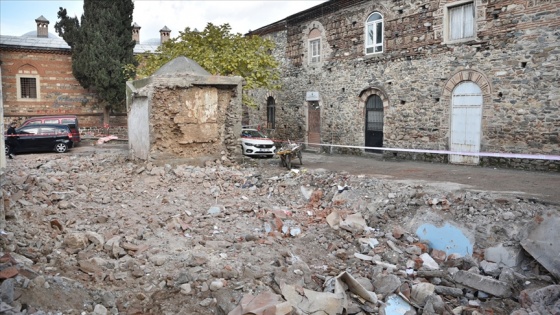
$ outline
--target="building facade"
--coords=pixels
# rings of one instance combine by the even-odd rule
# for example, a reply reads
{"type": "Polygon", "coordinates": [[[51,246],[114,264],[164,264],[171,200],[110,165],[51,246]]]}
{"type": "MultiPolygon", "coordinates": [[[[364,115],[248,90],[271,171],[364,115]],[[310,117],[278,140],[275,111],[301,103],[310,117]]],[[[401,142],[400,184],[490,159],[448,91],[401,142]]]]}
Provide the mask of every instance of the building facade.
{"type": "MultiPolygon", "coordinates": [[[[84,89],[74,77],[72,73],[72,59],[71,50],[65,41],[49,31],[49,21],[42,16],[35,20],[37,24],[37,30],[26,33],[21,36],[0,36],[0,58],[3,112],[5,121],[22,121],[33,116],[71,114],[79,116],[82,133],[98,133],[106,131],[107,125],[112,128],[111,132],[126,135],[126,113],[104,113],[104,109],[98,105],[97,98],[95,92],[84,89]]],[[[132,37],[137,43],[134,49],[135,53],[155,51],[160,43],[151,40],[144,44],[140,44],[140,26],[135,23],[132,37]]],[[[165,26],[160,32],[161,40],[169,39],[170,30],[165,26]]]]}
{"type": "Polygon", "coordinates": [[[249,33],[270,38],[278,45],[273,53],[281,61],[282,89],[275,91],[256,90],[249,93],[262,105],[256,110],[246,109],[244,123],[265,126],[272,137],[302,141],[323,151],[355,154],[378,153],[393,157],[476,165],[480,164],[544,170],[560,170],[558,161],[553,159],[518,158],[520,154],[560,156],[560,0],[374,0],[331,0],[249,33]],[[484,152],[499,153],[495,156],[475,154],[484,152]],[[389,148],[405,149],[409,152],[384,150],[389,148]],[[466,154],[440,154],[442,150],[466,154]],[[431,153],[421,150],[440,151],[431,153]]]}

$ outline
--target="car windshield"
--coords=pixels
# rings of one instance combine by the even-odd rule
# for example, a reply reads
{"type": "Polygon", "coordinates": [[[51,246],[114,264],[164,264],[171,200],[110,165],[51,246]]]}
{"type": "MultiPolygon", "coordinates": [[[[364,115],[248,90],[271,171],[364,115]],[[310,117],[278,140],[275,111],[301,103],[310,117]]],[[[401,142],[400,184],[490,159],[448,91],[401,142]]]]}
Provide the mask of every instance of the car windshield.
{"type": "Polygon", "coordinates": [[[260,138],[266,138],[266,136],[259,131],[255,130],[243,130],[241,136],[243,137],[260,138]]]}

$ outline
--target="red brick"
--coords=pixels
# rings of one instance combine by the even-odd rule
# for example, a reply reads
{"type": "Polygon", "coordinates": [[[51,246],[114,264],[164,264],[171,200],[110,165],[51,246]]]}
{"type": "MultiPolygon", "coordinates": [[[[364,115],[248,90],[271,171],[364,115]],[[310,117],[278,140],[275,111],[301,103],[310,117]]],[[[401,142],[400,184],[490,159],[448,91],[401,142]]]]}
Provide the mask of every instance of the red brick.
{"type": "Polygon", "coordinates": [[[0,279],[4,280],[7,279],[14,277],[19,273],[18,269],[16,267],[12,266],[13,267],[9,267],[1,271],[0,272],[0,279]]]}

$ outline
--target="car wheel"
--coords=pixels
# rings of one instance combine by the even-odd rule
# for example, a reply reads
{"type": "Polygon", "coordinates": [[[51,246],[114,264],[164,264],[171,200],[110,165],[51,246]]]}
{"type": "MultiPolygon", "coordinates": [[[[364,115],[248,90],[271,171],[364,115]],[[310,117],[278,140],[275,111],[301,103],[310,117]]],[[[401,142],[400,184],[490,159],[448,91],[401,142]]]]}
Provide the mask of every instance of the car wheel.
{"type": "Polygon", "coordinates": [[[55,146],[55,151],[58,153],[64,153],[68,150],[68,146],[66,144],[62,143],[57,143],[55,146]]]}

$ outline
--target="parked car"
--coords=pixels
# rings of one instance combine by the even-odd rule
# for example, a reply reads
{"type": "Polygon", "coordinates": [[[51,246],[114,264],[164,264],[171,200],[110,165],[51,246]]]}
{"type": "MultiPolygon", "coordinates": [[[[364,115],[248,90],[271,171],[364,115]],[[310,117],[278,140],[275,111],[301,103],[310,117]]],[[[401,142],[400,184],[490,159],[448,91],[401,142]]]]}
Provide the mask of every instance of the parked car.
{"type": "Polygon", "coordinates": [[[249,156],[258,156],[273,157],[275,153],[276,149],[275,145],[273,141],[269,139],[257,129],[251,129],[243,128],[241,135],[241,141],[242,151],[244,155],[249,156]]]}
{"type": "MultiPolygon", "coordinates": [[[[16,144],[14,153],[29,152],[54,151],[59,153],[63,153],[74,146],[73,135],[68,125],[54,124],[42,124],[40,125],[30,125],[18,128],[17,127],[15,136],[16,144]]],[[[11,141],[9,141],[7,135],[5,137],[6,155],[8,152],[11,141]]]]}
{"type": "Polygon", "coordinates": [[[75,115],[55,115],[51,116],[39,116],[30,118],[25,121],[21,124],[21,127],[29,125],[44,124],[63,124],[68,125],[73,135],[73,143],[78,144],[81,140],[81,134],[80,136],[78,117],[75,115]]]}

